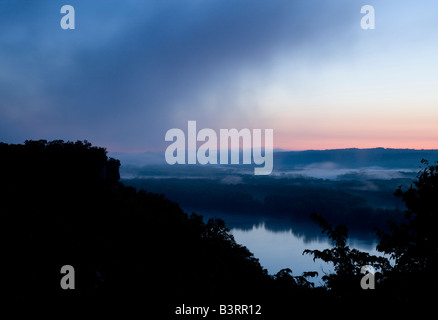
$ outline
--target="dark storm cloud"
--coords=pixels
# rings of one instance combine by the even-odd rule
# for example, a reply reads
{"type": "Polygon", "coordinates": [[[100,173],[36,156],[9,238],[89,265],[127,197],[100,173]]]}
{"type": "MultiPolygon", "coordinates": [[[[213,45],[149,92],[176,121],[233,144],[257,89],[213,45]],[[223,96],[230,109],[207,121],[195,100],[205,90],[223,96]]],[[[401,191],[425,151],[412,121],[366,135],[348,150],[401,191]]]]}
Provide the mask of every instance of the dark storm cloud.
{"type": "Polygon", "coordinates": [[[76,30],[64,31],[59,26],[61,4],[50,1],[7,1],[1,4],[0,74],[0,135],[3,140],[20,142],[28,138],[86,139],[113,148],[155,149],[164,145],[164,133],[173,126],[181,126],[189,120],[204,120],[210,127],[233,116],[244,119],[246,111],[238,109],[235,102],[239,94],[238,79],[247,72],[264,73],[274,61],[277,54],[289,50],[291,55],[319,54],[324,59],[324,43],[328,46],[345,33],[345,27],[356,21],[357,6],[348,1],[339,1],[329,4],[325,1],[258,1],[252,0],[154,1],[72,1],[68,2],[76,9],[76,30]],[[212,92],[221,102],[206,110],[200,98],[204,92],[212,92]]]}

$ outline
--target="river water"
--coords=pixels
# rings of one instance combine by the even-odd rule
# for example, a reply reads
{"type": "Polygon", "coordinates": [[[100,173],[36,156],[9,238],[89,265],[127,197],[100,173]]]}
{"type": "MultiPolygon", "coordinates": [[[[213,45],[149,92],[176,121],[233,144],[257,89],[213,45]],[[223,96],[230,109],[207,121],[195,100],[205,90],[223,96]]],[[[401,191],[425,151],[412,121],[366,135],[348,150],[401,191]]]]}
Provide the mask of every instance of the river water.
{"type": "MultiPolygon", "coordinates": [[[[309,279],[317,286],[323,285],[322,277],[325,273],[329,273],[333,272],[333,265],[326,263],[321,260],[313,261],[313,256],[309,255],[302,255],[305,249],[318,250],[322,250],[333,247],[330,240],[326,236],[322,234],[320,228],[312,223],[293,223],[279,219],[253,218],[249,217],[224,214],[214,215],[214,216],[225,220],[233,235],[237,243],[246,246],[254,255],[259,261],[263,267],[267,269],[270,274],[274,274],[282,269],[287,268],[291,269],[295,276],[300,275],[306,271],[318,271],[318,278],[309,279]]],[[[349,238],[348,243],[349,246],[374,255],[382,255],[374,249],[378,242],[373,236],[363,236],[358,238],[353,237],[349,238]]],[[[205,216],[207,219],[213,216],[205,216]]]]}

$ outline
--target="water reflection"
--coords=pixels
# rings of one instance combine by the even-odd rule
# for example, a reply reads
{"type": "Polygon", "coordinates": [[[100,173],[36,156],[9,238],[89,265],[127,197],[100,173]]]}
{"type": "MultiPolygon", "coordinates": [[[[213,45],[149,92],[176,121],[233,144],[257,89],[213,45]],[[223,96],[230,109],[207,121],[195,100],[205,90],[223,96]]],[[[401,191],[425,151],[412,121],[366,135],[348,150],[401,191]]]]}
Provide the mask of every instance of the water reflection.
{"type": "Polygon", "coordinates": [[[260,223],[251,227],[253,228],[244,230],[235,227],[231,231],[237,242],[248,247],[259,260],[263,267],[267,269],[270,274],[274,274],[285,268],[290,268],[294,275],[299,275],[306,271],[317,271],[319,275],[315,285],[322,285],[321,278],[324,273],[329,273],[333,271],[333,266],[318,260],[314,262],[311,256],[302,254],[305,249],[317,249],[321,250],[331,247],[330,243],[326,239],[318,238],[311,239],[307,237],[305,242],[303,236],[296,236],[292,230],[275,231],[267,229],[265,223],[260,223]]]}
{"type": "MultiPolygon", "coordinates": [[[[313,261],[312,256],[302,254],[305,249],[315,249],[322,250],[333,247],[331,243],[327,237],[321,233],[321,229],[317,225],[310,221],[294,221],[259,217],[257,218],[251,218],[247,216],[231,215],[213,215],[225,220],[232,233],[235,238],[236,242],[245,246],[258,258],[263,267],[267,269],[270,274],[274,274],[285,268],[290,268],[294,275],[299,275],[306,271],[316,271],[320,274],[317,279],[314,279],[315,285],[322,285],[321,279],[324,274],[333,272],[333,266],[319,260],[313,261]]],[[[365,233],[357,233],[350,236],[348,244],[350,246],[374,255],[382,255],[375,250],[377,244],[377,240],[373,234],[365,233]]]]}
{"type": "MultiPolygon", "coordinates": [[[[214,216],[224,219],[227,225],[230,229],[235,229],[245,231],[250,231],[259,226],[268,231],[273,233],[290,232],[296,237],[301,239],[304,244],[310,243],[316,241],[326,241],[327,237],[321,232],[321,228],[309,218],[305,219],[286,219],[266,217],[250,217],[246,215],[224,214],[217,215],[205,215],[206,219],[214,216]]],[[[349,234],[350,244],[355,247],[362,250],[371,250],[377,243],[376,235],[374,231],[354,230],[349,230],[349,234]]]]}

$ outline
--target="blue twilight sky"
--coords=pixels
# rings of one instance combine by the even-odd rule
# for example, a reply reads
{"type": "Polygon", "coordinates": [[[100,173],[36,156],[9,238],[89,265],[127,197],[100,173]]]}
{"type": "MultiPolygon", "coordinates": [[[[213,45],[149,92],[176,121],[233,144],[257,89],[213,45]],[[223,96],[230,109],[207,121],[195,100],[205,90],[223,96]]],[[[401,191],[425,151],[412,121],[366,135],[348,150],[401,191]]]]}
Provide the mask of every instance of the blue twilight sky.
{"type": "Polygon", "coordinates": [[[169,144],[164,141],[165,132],[172,127],[186,130],[188,120],[196,120],[199,128],[274,128],[274,147],[297,150],[354,147],[387,147],[438,148],[438,1],[271,0],[39,0],[0,0],[0,142],[20,143],[27,139],[88,140],[111,151],[132,152],[163,149],[169,144]],[[61,7],[67,3],[75,8],[76,30],[64,30],[60,27],[61,7]],[[376,25],[375,30],[362,30],[360,7],[366,3],[375,7],[376,25]]]}

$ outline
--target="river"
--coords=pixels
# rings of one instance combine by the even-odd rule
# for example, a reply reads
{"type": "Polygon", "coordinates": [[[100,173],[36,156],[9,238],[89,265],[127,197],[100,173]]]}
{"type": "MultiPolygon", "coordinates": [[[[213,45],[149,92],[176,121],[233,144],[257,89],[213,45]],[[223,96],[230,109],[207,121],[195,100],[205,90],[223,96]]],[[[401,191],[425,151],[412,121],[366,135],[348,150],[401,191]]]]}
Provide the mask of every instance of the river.
{"type": "MultiPolygon", "coordinates": [[[[322,250],[333,247],[330,240],[327,236],[322,234],[320,228],[316,225],[312,223],[293,223],[281,219],[253,218],[246,216],[223,214],[215,215],[204,215],[207,219],[214,216],[225,220],[233,235],[237,243],[246,246],[254,255],[258,259],[262,266],[268,270],[269,274],[275,274],[282,269],[287,268],[291,269],[294,276],[300,275],[306,271],[318,271],[318,278],[310,279],[317,286],[323,285],[322,277],[325,273],[329,273],[333,272],[333,265],[320,260],[313,261],[313,256],[309,255],[302,255],[305,249],[312,249],[322,250]]],[[[383,255],[376,251],[377,239],[369,235],[368,236],[354,237],[349,238],[348,243],[349,246],[374,255],[383,255]]]]}

